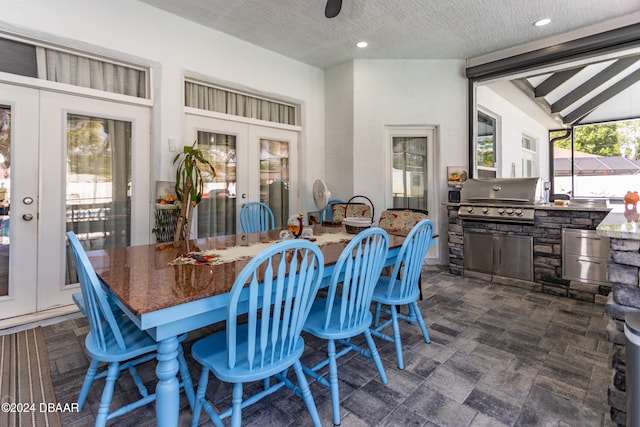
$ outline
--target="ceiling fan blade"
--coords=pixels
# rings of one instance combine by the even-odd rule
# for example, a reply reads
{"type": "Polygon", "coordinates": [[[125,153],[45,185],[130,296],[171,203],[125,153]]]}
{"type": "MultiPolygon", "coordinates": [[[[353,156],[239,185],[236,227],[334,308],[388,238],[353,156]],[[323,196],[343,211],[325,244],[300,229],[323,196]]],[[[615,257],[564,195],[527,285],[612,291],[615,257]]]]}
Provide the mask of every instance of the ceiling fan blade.
{"type": "Polygon", "coordinates": [[[327,0],[327,3],[325,9],[325,14],[326,18],[332,18],[338,15],[340,12],[342,4],[342,0],[327,0]]]}

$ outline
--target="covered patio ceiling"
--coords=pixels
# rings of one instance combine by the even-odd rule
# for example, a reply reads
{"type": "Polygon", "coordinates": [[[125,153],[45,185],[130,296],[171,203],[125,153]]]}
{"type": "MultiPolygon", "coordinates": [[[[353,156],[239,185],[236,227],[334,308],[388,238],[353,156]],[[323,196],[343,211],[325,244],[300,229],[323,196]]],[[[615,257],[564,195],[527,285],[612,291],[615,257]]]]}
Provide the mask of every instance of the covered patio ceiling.
{"type": "MultiPolygon", "coordinates": [[[[588,64],[576,66],[549,73],[516,79],[512,81],[516,86],[537,103],[540,108],[567,128],[581,123],[585,118],[599,107],[616,96],[627,90],[640,81],[640,52],[612,59],[602,60],[588,64]]],[[[621,117],[618,119],[626,119],[631,117],[621,117]]]]}

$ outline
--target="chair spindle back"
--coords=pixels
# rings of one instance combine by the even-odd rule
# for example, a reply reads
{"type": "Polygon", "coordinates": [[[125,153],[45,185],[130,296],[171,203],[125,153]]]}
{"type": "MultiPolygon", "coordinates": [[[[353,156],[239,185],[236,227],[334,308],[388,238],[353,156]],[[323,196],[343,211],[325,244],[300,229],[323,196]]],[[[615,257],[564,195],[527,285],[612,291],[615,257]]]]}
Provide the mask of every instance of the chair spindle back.
{"type": "Polygon", "coordinates": [[[405,240],[401,248],[390,279],[386,294],[388,297],[392,295],[396,286],[400,286],[399,297],[407,297],[417,287],[425,256],[430,246],[434,243],[433,236],[433,222],[428,219],[424,219],[412,228],[405,240]]]}
{"type": "Polygon", "coordinates": [[[325,322],[322,328],[338,327],[342,330],[356,327],[366,321],[370,313],[370,305],[374,289],[383,267],[389,244],[388,234],[382,228],[374,227],[365,230],[357,234],[344,249],[336,264],[331,280],[325,308],[325,322]],[[329,325],[332,311],[337,308],[334,304],[336,298],[341,298],[340,305],[339,325],[329,325]]]}
{"type": "Polygon", "coordinates": [[[86,253],[75,233],[70,231],[66,233],[73,254],[77,272],[86,309],[86,314],[88,319],[91,332],[97,347],[103,350],[107,350],[107,340],[114,339],[120,349],[125,350],[126,346],[124,339],[114,315],[108,302],[106,294],[102,288],[100,281],[92,266],[86,253]]]}
{"type": "Polygon", "coordinates": [[[259,232],[271,230],[275,228],[274,216],[272,211],[266,203],[258,202],[250,202],[241,207],[240,218],[241,227],[245,233],[259,232]]]}
{"type": "Polygon", "coordinates": [[[239,274],[230,292],[227,322],[227,336],[228,366],[231,370],[236,366],[237,354],[246,352],[250,366],[246,369],[264,367],[275,363],[293,352],[300,337],[301,332],[322,279],[324,267],[324,258],[318,246],[306,240],[296,239],[278,243],[264,250],[250,261],[239,274]],[[248,292],[247,335],[246,340],[236,335],[240,321],[240,313],[246,310],[237,310],[241,295],[248,292]]]}

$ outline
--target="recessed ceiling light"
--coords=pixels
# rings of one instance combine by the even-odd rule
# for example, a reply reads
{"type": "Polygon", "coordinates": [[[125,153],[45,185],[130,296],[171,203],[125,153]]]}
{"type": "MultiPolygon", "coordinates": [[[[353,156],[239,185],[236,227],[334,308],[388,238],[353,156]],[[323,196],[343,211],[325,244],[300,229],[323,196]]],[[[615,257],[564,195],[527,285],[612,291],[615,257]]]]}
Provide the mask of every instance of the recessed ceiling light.
{"type": "Polygon", "coordinates": [[[368,43],[365,41],[359,41],[361,42],[357,42],[356,45],[359,48],[364,48],[368,46],[368,43]]]}
{"type": "Polygon", "coordinates": [[[551,22],[551,19],[549,18],[545,18],[539,20],[534,23],[534,26],[538,26],[539,27],[547,25],[551,22]]]}

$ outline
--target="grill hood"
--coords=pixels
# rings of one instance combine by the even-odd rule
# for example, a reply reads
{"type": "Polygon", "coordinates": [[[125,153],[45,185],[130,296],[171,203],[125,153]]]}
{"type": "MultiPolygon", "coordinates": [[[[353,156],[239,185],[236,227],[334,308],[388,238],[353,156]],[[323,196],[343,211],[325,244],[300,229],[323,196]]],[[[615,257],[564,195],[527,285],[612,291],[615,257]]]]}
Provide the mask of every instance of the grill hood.
{"type": "Polygon", "coordinates": [[[540,180],[539,178],[493,178],[491,179],[470,179],[465,182],[461,194],[461,204],[472,204],[476,205],[481,204],[502,205],[506,204],[511,205],[535,205],[537,187],[540,180]]]}

